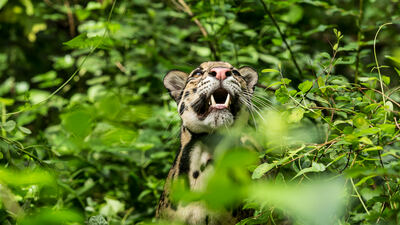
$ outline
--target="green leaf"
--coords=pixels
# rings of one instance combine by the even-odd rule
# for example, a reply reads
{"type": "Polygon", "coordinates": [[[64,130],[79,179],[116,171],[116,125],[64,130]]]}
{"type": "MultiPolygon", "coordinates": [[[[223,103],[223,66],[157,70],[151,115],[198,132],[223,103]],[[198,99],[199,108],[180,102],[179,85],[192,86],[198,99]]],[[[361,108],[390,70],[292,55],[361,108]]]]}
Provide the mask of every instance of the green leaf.
{"type": "Polygon", "coordinates": [[[291,80],[287,78],[282,78],[281,80],[282,84],[283,84],[287,85],[291,83],[291,80]]]}
{"type": "Polygon", "coordinates": [[[89,112],[84,111],[80,109],[79,110],[73,111],[62,115],[61,117],[64,128],[75,136],[82,139],[85,137],[90,133],[91,129],[91,125],[92,117],[89,112]]]}
{"type": "Polygon", "coordinates": [[[0,102],[1,104],[5,104],[7,106],[13,105],[14,103],[14,99],[4,98],[0,97],[0,102]]]}
{"type": "Polygon", "coordinates": [[[319,76],[317,80],[318,85],[322,93],[325,93],[326,88],[325,87],[325,79],[323,77],[319,76]]]}
{"type": "Polygon", "coordinates": [[[274,72],[279,73],[279,71],[275,69],[264,69],[260,72],[265,73],[269,73],[274,72]]]}
{"type": "Polygon", "coordinates": [[[109,37],[97,36],[89,38],[86,33],[83,33],[78,36],[68,41],[63,43],[65,45],[73,49],[79,49],[92,48],[96,47],[102,49],[110,49],[113,44],[113,41],[109,37]]]}
{"type": "Polygon", "coordinates": [[[374,147],[370,147],[362,150],[365,152],[370,151],[376,151],[384,149],[380,146],[372,146],[374,147]]]}
{"type": "Polygon", "coordinates": [[[91,225],[108,225],[108,223],[105,218],[101,215],[96,215],[98,216],[94,216],[90,217],[89,222],[88,224],[91,225]]]}
{"type": "Polygon", "coordinates": [[[376,175],[371,175],[369,176],[363,177],[359,182],[358,181],[356,185],[355,183],[355,186],[359,186],[366,182],[368,180],[372,178],[378,176],[376,175]]]}
{"type": "Polygon", "coordinates": [[[386,55],[385,58],[387,58],[391,60],[400,65],[400,59],[395,57],[389,56],[386,55]]]}
{"type": "Polygon", "coordinates": [[[365,137],[361,137],[359,140],[359,142],[361,142],[369,145],[373,145],[373,143],[369,138],[364,136],[365,137]]]}
{"type": "Polygon", "coordinates": [[[297,173],[295,177],[292,178],[292,180],[293,180],[299,176],[300,176],[306,173],[313,172],[320,172],[325,171],[326,168],[324,164],[313,162],[311,167],[303,169],[297,173]]]}
{"type": "Polygon", "coordinates": [[[392,102],[390,101],[386,101],[385,106],[385,110],[390,111],[388,112],[393,111],[394,107],[392,102]]]}
{"type": "Polygon", "coordinates": [[[368,128],[369,126],[369,122],[365,119],[365,115],[361,114],[356,115],[353,119],[353,123],[356,127],[364,129],[362,128],[368,128]]]}
{"type": "Polygon", "coordinates": [[[24,5],[26,9],[26,13],[28,16],[32,16],[34,13],[34,7],[31,1],[32,0],[20,0],[23,5],[24,5]]]}
{"type": "Polygon", "coordinates": [[[396,68],[394,68],[398,75],[400,76],[400,70],[399,70],[396,68]]]}
{"type": "Polygon", "coordinates": [[[118,200],[105,197],[106,205],[105,204],[102,208],[101,206],[100,213],[103,215],[110,216],[114,216],[118,213],[124,210],[125,206],[126,205],[118,200]]]}
{"type": "Polygon", "coordinates": [[[85,224],[83,216],[79,213],[75,211],[69,210],[61,210],[42,208],[38,210],[38,212],[32,215],[31,214],[27,215],[21,219],[20,225],[43,225],[64,224],[85,224]]]}
{"type": "Polygon", "coordinates": [[[20,171],[16,171],[8,169],[4,168],[0,169],[0,181],[5,184],[13,186],[32,185],[53,185],[54,183],[54,178],[49,172],[42,170],[33,170],[27,169],[20,171]]]}
{"type": "Polygon", "coordinates": [[[19,126],[21,127],[18,127],[20,131],[26,134],[31,134],[32,133],[31,130],[25,127],[19,126]]]}
{"type": "Polygon", "coordinates": [[[275,95],[277,99],[280,103],[285,104],[289,99],[288,91],[285,86],[282,85],[275,93],[275,95]]]}
{"type": "Polygon", "coordinates": [[[313,84],[313,82],[308,80],[305,81],[300,84],[299,84],[298,88],[302,91],[301,92],[305,94],[306,92],[312,88],[313,84]]]}
{"type": "Polygon", "coordinates": [[[259,165],[254,171],[252,175],[252,179],[258,179],[262,177],[262,176],[276,166],[275,165],[275,164],[264,163],[260,165],[259,165]]]}
{"type": "Polygon", "coordinates": [[[333,50],[336,51],[337,51],[338,47],[338,43],[335,43],[334,47],[333,45],[333,50]]]}
{"type": "Polygon", "coordinates": [[[376,127],[371,127],[373,128],[362,129],[354,134],[358,137],[361,136],[372,135],[377,133],[381,130],[380,129],[376,127]]]}
{"type": "Polygon", "coordinates": [[[4,7],[8,0],[0,0],[0,9],[2,9],[4,7]]]}
{"type": "Polygon", "coordinates": [[[288,118],[288,122],[291,123],[296,123],[300,121],[302,119],[305,112],[303,108],[299,107],[294,109],[293,109],[290,114],[288,118]]]}
{"type": "Polygon", "coordinates": [[[388,85],[390,84],[390,77],[382,75],[382,79],[385,84],[388,85]]]}
{"type": "Polygon", "coordinates": [[[16,126],[16,122],[12,120],[7,121],[5,124],[2,124],[3,130],[4,128],[7,132],[11,132],[16,126]]]}

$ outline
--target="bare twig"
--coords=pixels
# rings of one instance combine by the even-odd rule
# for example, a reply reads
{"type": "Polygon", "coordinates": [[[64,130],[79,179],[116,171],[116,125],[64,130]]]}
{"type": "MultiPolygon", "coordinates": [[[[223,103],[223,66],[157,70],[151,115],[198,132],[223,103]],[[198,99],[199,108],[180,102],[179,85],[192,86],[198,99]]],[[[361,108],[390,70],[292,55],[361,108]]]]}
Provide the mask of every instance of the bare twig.
{"type": "Polygon", "coordinates": [[[355,75],[354,79],[354,83],[356,83],[358,82],[359,70],[360,54],[361,50],[361,44],[360,44],[362,37],[362,32],[361,25],[363,18],[363,0],[359,0],[359,13],[357,21],[357,26],[358,30],[357,35],[357,47],[356,64],[355,75]]]}
{"type": "Polygon", "coordinates": [[[397,129],[398,128],[400,131],[400,126],[395,116],[394,119],[397,129]]]}
{"type": "Polygon", "coordinates": [[[372,90],[380,94],[393,103],[399,107],[400,107],[400,103],[397,102],[388,96],[384,93],[378,90],[370,88],[362,88],[360,89],[365,89],[372,90]]]}
{"type": "Polygon", "coordinates": [[[126,72],[126,68],[120,63],[122,62],[116,62],[115,64],[118,69],[122,72],[125,73],[126,72]]]}
{"type": "Polygon", "coordinates": [[[369,216],[370,214],[370,213],[367,208],[362,199],[362,198],[354,184],[353,180],[352,179],[351,177],[350,179],[351,183],[355,192],[361,203],[364,209],[369,216]]]}
{"type": "Polygon", "coordinates": [[[177,6],[177,8],[183,11],[189,15],[194,22],[198,27],[203,36],[206,40],[212,53],[214,60],[220,60],[220,59],[216,51],[215,47],[211,41],[209,40],[209,36],[205,28],[197,18],[195,18],[193,13],[189,6],[186,4],[184,0],[177,0],[178,2],[175,0],[171,1],[177,6]]]}
{"type": "Polygon", "coordinates": [[[68,19],[69,29],[71,37],[75,37],[76,35],[75,27],[75,23],[74,16],[71,9],[70,4],[68,0],[66,0],[64,3],[65,6],[67,10],[67,15],[68,19]]]}
{"type": "Polygon", "coordinates": [[[281,38],[289,52],[290,52],[291,58],[297,70],[299,75],[302,76],[302,72],[297,62],[293,52],[290,47],[286,39],[286,35],[282,32],[277,22],[270,11],[266,5],[263,0],[259,0],[263,6],[264,10],[267,14],[273,23],[281,37],[281,38]]]}
{"type": "MultiPolygon", "coordinates": [[[[386,105],[385,95],[384,92],[382,76],[380,70],[380,68],[377,56],[376,49],[376,45],[377,37],[380,31],[384,26],[392,24],[393,23],[386,23],[382,25],[378,28],[378,29],[375,35],[373,45],[373,52],[376,65],[379,77],[380,85],[382,93],[382,96],[383,104],[386,105]]],[[[386,121],[387,113],[385,113],[384,123],[386,123],[386,121]]]]}

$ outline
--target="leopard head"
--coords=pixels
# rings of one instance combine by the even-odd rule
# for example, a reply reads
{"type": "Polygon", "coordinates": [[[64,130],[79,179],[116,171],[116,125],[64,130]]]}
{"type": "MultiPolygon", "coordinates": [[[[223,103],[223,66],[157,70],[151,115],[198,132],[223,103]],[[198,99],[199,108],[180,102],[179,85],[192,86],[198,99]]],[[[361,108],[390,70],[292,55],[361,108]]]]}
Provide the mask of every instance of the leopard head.
{"type": "Polygon", "coordinates": [[[177,70],[173,70],[167,73],[164,79],[164,85],[177,103],[178,107],[178,111],[184,127],[195,133],[209,133],[222,126],[229,126],[233,123],[237,114],[242,107],[250,104],[251,97],[258,79],[258,75],[256,71],[249,67],[242,67],[238,69],[225,62],[204,62],[189,74],[177,70]]]}

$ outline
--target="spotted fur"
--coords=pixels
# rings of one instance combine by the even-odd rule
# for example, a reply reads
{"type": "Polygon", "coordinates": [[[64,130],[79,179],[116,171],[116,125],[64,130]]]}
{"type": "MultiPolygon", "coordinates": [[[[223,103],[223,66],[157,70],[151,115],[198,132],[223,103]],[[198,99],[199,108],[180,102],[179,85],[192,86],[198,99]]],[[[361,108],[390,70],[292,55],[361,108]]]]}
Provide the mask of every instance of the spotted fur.
{"type": "Polygon", "coordinates": [[[164,77],[164,85],[178,104],[178,112],[182,120],[181,133],[181,144],[172,167],[169,172],[165,185],[156,213],[158,218],[183,222],[187,224],[234,224],[239,221],[239,214],[234,211],[213,212],[206,209],[203,202],[196,202],[185,205],[179,203],[173,204],[170,199],[170,191],[172,183],[179,177],[186,179],[191,190],[199,191],[204,189],[208,178],[213,169],[213,155],[215,148],[222,138],[218,133],[218,128],[222,126],[229,126],[233,124],[239,111],[243,106],[243,102],[249,101],[258,77],[257,72],[249,67],[236,68],[225,62],[205,62],[189,74],[176,70],[171,71],[164,77]],[[229,95],[231,99],[229,107],[217,109],[211,105],[210,95],[220,95],[220,102],[229,95]],[[222,73],[214,71],[227,71],[222,73]]]}

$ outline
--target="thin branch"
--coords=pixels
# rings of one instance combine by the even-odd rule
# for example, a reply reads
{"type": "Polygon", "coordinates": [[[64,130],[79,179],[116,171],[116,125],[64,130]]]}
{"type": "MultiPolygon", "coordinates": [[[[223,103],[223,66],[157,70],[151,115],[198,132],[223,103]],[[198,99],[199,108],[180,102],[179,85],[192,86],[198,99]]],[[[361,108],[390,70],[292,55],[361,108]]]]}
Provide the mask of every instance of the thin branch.
{"type": "Polygon", "coordinates": [[[205,28],[197,18],[196,19],[192,11],[188,5],[186,4],[184,0],[176,0],[179,2],[172,1],[177,7],[179,9],[183,11],[189,15],[194,22],[198,27],[203,36],[206,40],[212,53],[214,60],[218,61],[220,58],[217,54],[216,50],[213,44],[209,39],[209,36],[205,28]]]}
{"type": "Polygon", "coordinates": [[[75,23],[74,16],[71,9],[70,4],[68,0],[66,0],[64,3],[65,6],[67,10],[67,15],[68,19],[69,29],[71,37],[75,37],[76,35],[75,27],[75,23]]]}
{"type": "Polygon", "coordinates": [[[367,214],[370,215],[370,213],[367,208],[363,201],[361,196],[357,190],[357,188],[355,186],[352,178],[350,178],[351,183],[355,192],[361,203],[367,214]]]}
{"type": "Polygon", "coordinates": [[[359,13],[357,23],[358,32],[357,33],[357,47],[356,64],[355,75],[354,79],[354,83],[358,83],[359,69],[360,56],[361,48],[361,44],[360,44],[362,37],[362,31],[361,26],[363,18],[363,9],[364,7],[363,0],[359,0],[359,13]]]}
{"type": "MultiPolygon", "coordinates": [[[[380,70],[380,68],[377,56],[376,49],[376,43],[377,37],[380,31],[384,26],[392,24],[393,23],[386,23],[382,25],[381,25],[377,31],[375,35],[373,45],[373,49],[374,57],[378,73],[379,77],[380,85],[382,93],[382,98],[384,106],[386,105],[386,103],[384,91],[382,77],[380,70]]],[[[387,113],[385,113],[384,123],[386,123],[387,113]]]]}
{"type": "Polygon", "coordinates": [[[297,62],[293,52],[290,47],[286,39],[286,35],[282,32],[277,22],[270,11],[269,10],[263,0],[259,0],[263,6],[264,9],[267,14],[273,23],[280,35],[282,40],[284,43],[289,52],[290,52],[291,58],[297,70],[299,75],[302,76],[302,72],[297,62]]]}

